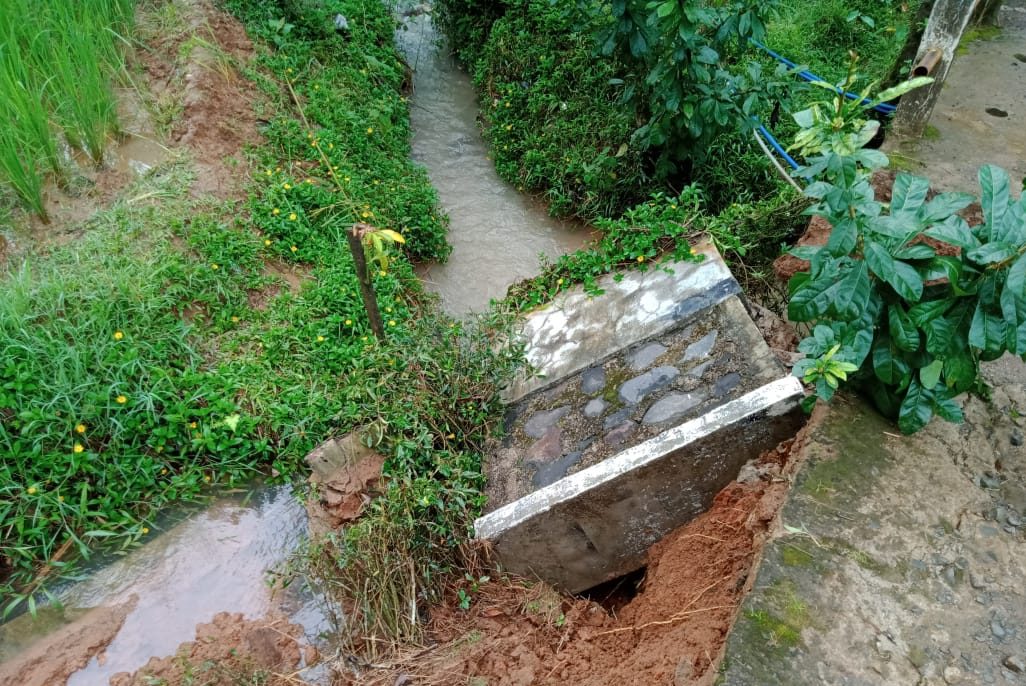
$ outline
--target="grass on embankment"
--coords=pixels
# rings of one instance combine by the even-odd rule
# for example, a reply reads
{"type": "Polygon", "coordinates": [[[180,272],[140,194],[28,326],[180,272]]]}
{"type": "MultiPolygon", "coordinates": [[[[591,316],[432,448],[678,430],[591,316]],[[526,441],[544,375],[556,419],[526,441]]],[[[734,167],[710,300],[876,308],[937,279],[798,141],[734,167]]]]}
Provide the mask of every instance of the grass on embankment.
{"type": "MultiPolygon", "coordinates": [[[[393,20],[378,0],[323,2],[323,11],[293,16],[295,4],[234,0],[229,6],[244,18],[253,36],[270,44],[247,71],[267,94],[265,140],[252,152],[257,171],[246,204],[212,204],[188,198],[188,162],[172,162],[154,171],[119,204],[88,222],[80,239],[11,267],[0,288],[0,505],[0,553],[7,610],[22,602],[37,568],[68,548],[86,552],[97,540],[120,544],[144,538],[157,507],[197,497],[210,487],[235,484],[271,467],[286,475],[294,473],[303,456],[324,437],[372,423],[380,429],[379,450],[387,456],[385,494],[360,524],[335,540],[331,554],[345,572],[383,541],[403,542],[376,554],[365,613],[368,633],[390,625],[391,610],[429,599],[454,567],[483,498],[479,448],[499,408],[497,390],[520,359],[512,351],[495,349],[492,330],[446,320],[424,298],[409,261],[400,255],[374,280],[388,332],[387,343],[376,342],[364,314],[338,208],[354,204],[363,221],[404,232],[411,255],[445,256],[445,222],[424,171],[410,162],[408,111],[400,90],[404,72],[392,45],[393,20]],[[309,277],[296,295],[264,274],[270,258],[297,265],[309,277]],[[354,28],[346,41],[325,29],[335,11],[347,14],[354,28]],[[307,129],[289,91],[298,93],[310,125],[307,129]],[[286,35],[267,21],[283,18],[294,27],[286,35]]],[[[393,630],[407,634],[419,628],[405,624],[393,630]]]]}
{"type": "Polygon", "coordinates": [[[126,37],[130,35],[135,3],[131,0],[0,0],[0,118],[5,124],[0,129],[0,183],[11,189],[28,209],[47,219],[43,191],[47,176],[62,184],[70,161],[61,149],[64,143],[87,154],[94,163],[101,164],[109,136],[117,131],[117,105],[111,82],[123,72],[126,37]]]}

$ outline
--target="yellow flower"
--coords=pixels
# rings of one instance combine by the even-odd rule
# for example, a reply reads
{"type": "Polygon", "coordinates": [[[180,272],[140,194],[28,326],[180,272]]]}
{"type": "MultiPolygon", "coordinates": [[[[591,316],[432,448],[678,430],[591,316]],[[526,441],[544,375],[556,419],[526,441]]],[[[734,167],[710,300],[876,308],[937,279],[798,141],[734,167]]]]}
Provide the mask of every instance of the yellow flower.
{"type": "Polygon", "coordinates": [[[273,208],[272,211],[272,215],[277,216],[280,214],[280,209],[278,208],[273,208]]]}
{"type": "Polygon", "coordinates": [[[362,335],[361,340],[365,342],[368,341],[368,337],[367,336],[363,336],[362,335]]]}
{"type": "Polygon", "coordinates": [[[79,443],[75,443],[73,449],[74,453],[78,454],[83,452],[84,451],[84,447],[79,443]]]}
{"type": "Polygon", "coordinates": [[[333,150],[334,146],[333,143],[329,143],[328,145],[328,149],[331,150],[333,150]]]}
{"type": "Polygon", "coordinates": [[[237,316],[233,316],[232,315],[231,320],[234,323],[238,323],[240,320],[241,319],[237,316]]]}
{"type": "Polygon", "coordinates": [[[504,145],[503,148],[503,149],[508,151],[509,147],[508,145],[504,145]]]}
{"type": "Polygon", "coordinates": [[[559,278],[557,281],[557,285],[561,285],[564,283],[564,279],[563,278],[559,278]]]}
{"type": "Polygon", "coordinates": [[[196,429],[198,425],[197,422],[193,421],[194,422],[190,422],[189,427],[192,429],[196,429]]]}
{"type": "Polygon", "coordinates": [[[386,313],[390,313],[392,312],[392,308],[390,306],[385,308],[386,313]]]}
{"type": "Polygon", "coordinates": [[[289,74],[293,73],[293,69],[290,67],[289,66],[286,70],[286,73],[290,73],[289,74]]]}
{"type": "Polygon", "coordinates": [[[672,204],[670,208],[676,210],[678,207],[678,205],[676,204],[672,204]]]}
{"type": "Polygon", "coordinates": [[[387,325],[393,327],[396,326],[396,321],[394,320],[389,320],[387,325]]]}
{"type": "Polygon", "coordinates": [[[75,426],[75,432],[81,434],[85,433],[86,429],[86,425],[82,423],[80,423],[75,426]]]}
{"type": "Polygon", "coordinates": [[[204,481],[208,483],[211,481],[211,477],[209,475],[205,475],[207,476],[204,476],[204,481]]]}
{"type": "Polygon", "coordinates": [[[505,127],[507,131],[510,131],[512,129],[512,125],[510,124],[509,124],[505,127]]]}
{"type": "Polygon", "coordinates": [[[273,172],[272,171],[271,169],[268,169],[264,171],[267,176],[271,176],[273,172]]]}
{"type": "Polygon", "coordinates": [[[346,321],[345,319],[345,325],[350,326],[352,325],[352,321],[351,319],[347,319],[346,321]]]}
{"type": "Polygon", "coordinates": [[[283,189],[288,190],[289,190],[292,188],[291,184],[290,184],[286,182],[286,183],[283,184],[283,189]]]}
{"type": "Polygon", "coordinates": [[[455,438],[455,434],[453,433],[451,433],[447,435],[448,440],[449,439],[453,439],[455,438]]]}
{"type": "Polygon", "coordinates": [[[212,263],[211,265],[211,269],[213,270],[217,270],[219,269],[219,265],[216,263],[212,263]]]}
{"type": "Polygon", "coordinates": [[[283,167],[279,166],[275,168],[277,172],[281,172],[283,167]]]}
{"type": "Polygon", "coordinates": [[[368,127],[366,131],[367,135],[372,135],[374,131],[373,127],[368,127]]]}
{"type": "Polygon", "coordinates": [[[644,255],[640,255],[636,257],[638,263],[644,262],[645,258],[644,255]]]}
{"type": "Polygon", "coordinates": [[[298,251],[298,247],[294,245],[293,245],[291,246],[290,247],[290,251],[294,253],[298,251]]]}
{"type": "Polygon", "coordinates": [[[37,493],[37,489],[34,487],[29,487],[27,490],[28,495],[34,495],[37,493]]]}
{"type": "Polygon", "coordinates": [[[264,241],[264,245],[266,246],[270,246],[271,244],[271,240],[269,239],[265,239],[264,241]]]}
{"type": "Polygon", "coordinates": [[[692,256],[693,254],[693,256],[698,254],[695,248],[691,248],[689,251],[692,256]]]}
{"type": "Polygon", "coordinates": [[[119,404],[125,404],[127,401],[127,397],[123,395],[118,395],[115,399],[115,401],[119,404]]]}
{"type": "Polygon", "coordinates": [[[319,85],[315,84],[313,87],[314,91],[319,90],[319,85]]]}
{"type": "Polygon", "coordinates": [[[512,105],[508,102],[506,102],[505,105],[505,107],[509,108],[512,105]]]}
{"type": "Polygon", "coordinates": [[[370,213],[367,211],[365,210],[361,213],[361,217],[364,218],[368,218],[370,217],[370,213]]]}
{"type": "Polygon", "coordinates": [[[379,275],[383,277],[387,275],[387,272],[384,270],[380,270],[379,273],[379,275]]]}
{"type": "Polygon", "coordinates": [[[114,332],[113,337],[114,339],[119,341],[123,339],[124,335],[120,330],[114,332]]]}
{"type": "Polygon", "coordinates": [[[312,184],[314,183],[313,179],[309,178],[305,179],[305,181],[306,184],[312,184]]]}
{"type": "Polygon", "coordinates": [[[159,446],[156,448],[156,452],[159,453],[163,452],[164,448],[164,446],[159,446]]]}
{"type": "Polygon", "coordinates": [[[160,473],[162,474],[160,475],[166,475],[168,471],[166,468],[162,468],[160,473]]]}
{"type": "Polygon", "coordinates": [[[351,177],[347,176],[345,178],[344,176],[344,181],[347,183],[351,181],[351,177]]]}
{"type": "Polygon", "coordinates": [[[298,217],[296,213],[292,212],[291,214],[290,212],[289,217],[288,217],[290,221],[296,221],[298,217]]]}
{"type": "Polygon", "coordinates": [[[376,179],[374,180],[373,181],[373,185],[379,185],[380,183],[380,181],[376,179]]]}
{"type": "Polygon", "coordinates": [[[64,496],[58,496],[58,501],[62,503],[65,501],[64,496]]]}
{"type": "Polygon", "coordinates": [[[144,526],[141,530],[142,534],[145,535],[149,533],[149,528],[145,527],[144,526]]]}
{"type": "Polygon", "coordinates": [[[316,338],[317,342],[324,342],[325,338],[323,335],[318,335],[316,338]]]}

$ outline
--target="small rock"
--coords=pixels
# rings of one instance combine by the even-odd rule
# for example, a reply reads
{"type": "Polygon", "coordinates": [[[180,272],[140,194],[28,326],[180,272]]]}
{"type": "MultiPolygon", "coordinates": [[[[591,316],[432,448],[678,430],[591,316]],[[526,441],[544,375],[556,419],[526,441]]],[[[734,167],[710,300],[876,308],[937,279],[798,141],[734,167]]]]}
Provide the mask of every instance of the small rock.
{"type": "Polygon", "coordinates": [[[688,371],[688,376],[695,378],[700,378],[705,372],[713,363],[713,360],[708,360],[697,365],[688,371]]]}
{"type": "Polygon", "coordinates": [[[953,685],[961,683],[963,676],[962,672],[958,667],[950,666],[943,669],[942,676],[946,684],[953,685]]]}
{"type": "Polygon", "coordinates": [[[991,632],[996,638],[1001,639],[1005,637],[1007,632],[1003,626],[1000,622],[996,620],[992,620],[990,626],[991,632]]]}
{"type": "Polygon", "coordinates": [[[546,432],[542,438],[530,446],[526,452],[525,459],[533,461],[550,461],[562,456],[561,437],[561,429],[557,426],[553,426],[546,432]]]}
{"type": "Polygon", "coordinates": [[[711,352],[718,336],[718,331],[713,330],[698,341],[689,345],[684,354],[682,361],[685,362],[708,356],[711,352]]]}
{"type": "Polygon", "coordinates": [[[637,404],[647,395],[667,385],[679,375],[679,370],[674,367],[666,366],[661,366],[644,373],[625,382],[619,389],[619,395],[622,401],[631,405],[637,404]]]}
{"type": "Polygon", "coordinates": [[[551,484],[566,476],[569,468],[579,462],[582,456],[581,451],[575,451],[553,461],[545,463],[530,463],[536,470],[531,481],[536,488],[542,488],[551,484]]]}
{"type": "Polygon", "coordinates": [[[541,438],[547,433],[549,429],[555,425],[570,411],[571,407],[567,405],[548,411],[541,411],[536,413],[530,417],[524,426],[524,431],[530,438],[541,438]]]}
{"type": "Polygon", "coordinates": [[[599,417],[604,411],[607,406],[607,404],[605,400],[601,398],[594,398],[586,404],[583,413],[585,417],[592,418],[599,417]]]}
{"type": "Polygon", "coordinates": [[[635,422],[629,420],[624,422],[617,427],[610,431],[605,435],[603,440],[609,445],[613,446],[618,445],[624,442],[633,434],[637,427],[635,422]]]}
{"type": "Polygon", "coordinates": [[[1005,658],[1002,665],[1014,673],[1021,674],[1026,673],[1026,660],[1021,656],[1013,655],[1005,658]]]}
{"type": "Polygon", "coordinates": [[[610,429],[621,424],[630,417],[631,412],[630,408],[624,408],[607,417],[604,421],[603,425],[603,429],[608,431],[610,429]]]}
{"type": "Polygon", "coordinates": [[[971,572],[969,575],[970,586],[977,590],[983,590],[987,588],[987,587],[983,580],[977,575],[971,572]]]}
{"type": "Polygon", "coordinates": [[[647,425],[664,423],[681,419],[689,411],[705,399],[704,393],[670,393],[653,404],[645,414],[642,421],[647,425]]]}
{"type": "Polygon", "coordinates": [[[1001,487],[1001,479],[999,476],[989,471],[978,477],[980,486],[989,489],[996,489],[1001,487]]]}
{"type": "Polygon", "coordinates": [[[1012,446],[1018,447],[1022,446],[1024,442],[1024,436],[1022,431],[1017,427],[1012,429],[1010,436],[1010,442],[1012,446]]]}
{"type": "Polygon", "coordinates": [[[605,369],[600,366],[587,369],[583,372],[581,378],[581,388],[582,392],[589,395],[593,395],[599,392],[604,388],[606,381],[605,369]]]}
{"type": "Polygon", "coordinates": [[[635,370],[642,370],[647,368],[666,352],[668,348],[658,343],[652,342],[630,353],[627,358],[628,363],[631,368],[635,370]]]}
{"type": "Polygon", "coordinates": [[[1009,511],[1006,518],[1006,521],[1009,525],[1017,528],[1022,526],[1023,522],[1022,518],[1014,511],[1009,511]]]}
{"type": "Polygon", "coordinates": [[[741,382],[741,378],[740,374],[736,372],[732,372],[718,379],[715,383],[714,392],[717,397],[721,397],[734,389],[741,382]]]}

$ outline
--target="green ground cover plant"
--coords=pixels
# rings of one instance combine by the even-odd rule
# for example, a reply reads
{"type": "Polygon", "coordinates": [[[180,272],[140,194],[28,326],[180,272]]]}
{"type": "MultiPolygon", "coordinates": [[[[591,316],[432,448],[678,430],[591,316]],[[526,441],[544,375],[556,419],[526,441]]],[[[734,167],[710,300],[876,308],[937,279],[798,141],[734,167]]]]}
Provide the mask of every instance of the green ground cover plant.
{"type": "Polygon", "coordinates": [[[218,204],[189,197],[189,160],[174,160],[152,171],[116,205],[87,222],[81,238],[10,266],[0,297],[0,550],[4,612],[35,603],[40,568],[52,578],[71,571],[70,563],[102,543],[121,547],[148,536],[157,510],[275,470],[283,479],[295,473],[306,453],[329,435],[374,426],[376,449],[386,455],[384,494],[360,524],[334,539],[330,555],[338,569],[381,571],[360,577],[367,599],[365,632],[391,638],[420,630],[418,623],[396,623],[393,613],[429,601],[462,560],[470,524],[482,505],[481,446],[499,413],[498,391],[520,364],[520,350],[502,346],[505,319],[459,324],[439,314],[414,275],[409,256],[444,258],[446,221],[424,171],[410,162],[408,110],[401,89],[404,71],[392,45],[393,19],[377,0],[347,0],[318,4],[234,0],[229,6],[245,20],[252,37],[267,44],[245,72],[266,93],[264,140],[251,151],[254,173],[247,202],[218,204]],[[360,221],[399,232],[406,243],[381,246],[390,259],[373,276],[386,333],[384,342],[372,336],[344,234],[356,214],[360,221]],[[379,541],[403,541],[376,565],[368,550],[379,541]],[[336,11],[351,17],[352,31],[343,37],[330,28],[336,11]],[[274,275],[288,267],[304,277],[296,291],[274,275]],[[398,600],[391,594],[396,573],[403,576],[398,600]],[[298,11],[305,20],[283,33],[298,11]]]}
{"type": "MultiPolygon", "coordinates": [[[[929,180],[900,172],[894,180],[890,204],[877,202],[871,180],[873,172],[889,165],[885,154],[862,147],[875,135],[879,123],[864,119],[865,107],[837,96],[794,115],[802,131],[795,143],[809,162],[799,173],[817,179],[804,190],[814,203],[808,213],[825,218],[833,228],[825,246],[796,248],[790,252],[810,261],[810,269],[791,278],[788,314],[792,321],[809,323],[812,332],[798,347],[807,356],[795,365],[793,374],[816,386],[816,397],[828,401],[842,382],[850,380],[869,394],[883,413],[896,419],[904,434],[921,430],[935,414],[949,421],[962,421],[962,411],[953,398],[967,391],[980,390],[979,364],[1009,352],[1026,358],[1026,194],[1014,200],[1007,172],[989,164],[979,171],[984,222],[971,228],[958,213],[976,199],[967,193],[941,193],[929,199],[929,180]]],[[[916,78],[878,95],[883,101],[931,80],[916,78]]],[[[854,63],[844,86],[850,91],[855,83],[854,63]]]]}
{"type": "Polygon", "coordinates": [[[63,140],[73,148],[83,150],[96,165],[101,165],[109,137],[117,131],[117,105],[112,83],[124,69],[124,50],[131,32],[135,3],[131,0],[93,0],[84,3],[71,0],[1,0],[0,7],[0,115],[6,123],[0,134],[0,181],[14,192],[27,208],[47,220],[42,190],[48,174],[59,183],[64,181],[69,160],[59,150],[63,140]]]}

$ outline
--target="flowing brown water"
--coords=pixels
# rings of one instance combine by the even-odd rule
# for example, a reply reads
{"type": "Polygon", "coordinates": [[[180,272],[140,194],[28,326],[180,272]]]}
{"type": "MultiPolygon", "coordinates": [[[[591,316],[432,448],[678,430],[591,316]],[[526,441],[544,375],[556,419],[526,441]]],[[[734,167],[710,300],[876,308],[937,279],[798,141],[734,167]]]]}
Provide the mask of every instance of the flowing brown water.
{"type": "Polygon", "coordinates": [[[428,288],[440,295],[444,310],[455,316],[486,310],[490,299],[503,297],[510,284],[540,273],[540,254],[550,258],[581,248],[591,236],[584,227],[550,217],[543,206],[499,178],[477,124],[478,103],[471,80],[445,48],[439,45],[439,38],[423,5],[404,21],[405,29],[397,32],[398,43],[414,73],[411,111],[413,158],[424,166],[450,220],[449,240],[454,250],[446,263],[425,265],[418,271],[428,288]]]}

